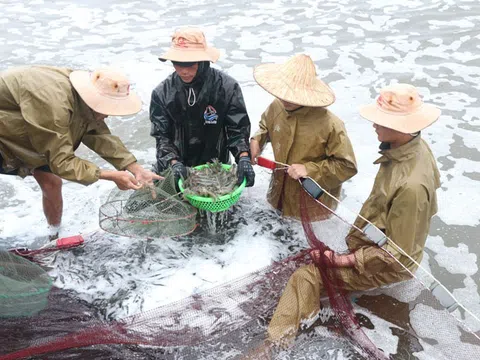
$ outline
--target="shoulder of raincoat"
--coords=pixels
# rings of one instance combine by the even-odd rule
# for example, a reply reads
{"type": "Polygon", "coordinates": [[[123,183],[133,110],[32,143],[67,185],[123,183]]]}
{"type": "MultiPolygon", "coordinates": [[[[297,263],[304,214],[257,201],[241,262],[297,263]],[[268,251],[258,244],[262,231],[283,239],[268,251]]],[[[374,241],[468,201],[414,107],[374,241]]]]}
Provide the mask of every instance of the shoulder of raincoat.
{"type": "MultiPolygon", "coordinates": [[[[372,191],[362,208],[360,214],[385,233],[390,240],[382,250],[357,231],[353,230],[347,240],[350,250],[355,252],[358,272],[401,272],[414,271],[417,267],[398,248],[398,246],[417,262],[421,261],[426,239],[428,235],[431,219],[437,211],[437,203],[436,190],[440,185],[439,172],[434,158],[429,147],[419,135],[408,143],[398,148],[382,151],[382,157],[376,161],[380,166],[372,191]]],[[[365,221],[360,218],[354,223],[361,229],[366,225],[365,221]]]]}
{"type": "MultiPolygon", "coordinates": [[[[316,181],[323,188],[338,198],[341,190],[341,184],[354,176],[357,172],[356,161],[352,146],[343,123],[338,117],[326,108],[303,107],[291,112],[287,112],[279,100],[275,99],[262,115],[259,125],[259,129],[253,137],[263,146],[270,140],[273,149],[275,160],[287,164],[304,164],[308,175],[316,181]]],[[[281,209],[284,216],[300,217],[300,194],[302,190],[298,182],[281,171],[275,171],[272,176],[268,197],[268,201],[277,209],[281,209]]],[[[312,203],[309,209],[312,219],[318,219],[325,216],[323,209],[316,210],[319,206],[312,203]]],[[[335,203],[330,198],[322,197],[319,200],[329,207],[334,207],[335,203]]]]}
{"type": "Polygon", "coordinates": [[[248,116],[240,86],[233,78],[218,70],[211,68],[208,62],[202,62],[199,66],[196,78],[189,84],[184,83],[176,73],[172,74],[155,88],[152,93],[150,107],[151,134],[156,140],[157,171],[162,171],[170,165],[171,160],[175,159],[183,162],[188,166],[194,166],[202,164],[216,158],[225,163],[229,162],[229,151],[237,161],[240,153],[249,152],[250,121],[248,116]]]}
{"type": "Polygon", "coordinates": [[[14,106],[0,106],[0,123],[6,127],[0,136],[1,150],[5,160],[12,167],[18,166],[32,169],[47,164],[53,173],[65,179],[88,185],[99,179],[100,169],[94,164],[75,156],[74,151],[82,141],[89,147],[115,166],[121,169],[136,161],[117,137],[112,136],[104,123],[95,122],[93,114],[73,88],[69,79],[70,69],[44,66],[35,66],[13,69],[2,74],[0,86],[0,97],[10,97],[14,106]]]}

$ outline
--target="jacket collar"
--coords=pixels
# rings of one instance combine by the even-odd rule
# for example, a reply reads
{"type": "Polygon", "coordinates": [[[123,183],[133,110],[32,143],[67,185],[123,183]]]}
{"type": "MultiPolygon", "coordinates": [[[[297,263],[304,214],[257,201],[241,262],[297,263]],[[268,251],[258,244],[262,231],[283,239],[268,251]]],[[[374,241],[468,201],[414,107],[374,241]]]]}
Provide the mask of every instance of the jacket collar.
{"type": "Polygon", "coordinates": [[[293,111],[287,111],[282,105],[283,110],[286,114],[288,116],[296,116],[303,117],[307,115],[308,113],[312,108],[313,107],[304,106],[300,108],[293,111]]]}
{"type": "Polygon", "coordinates": [[[88,124],[90,124],[96,122],[93,111],[84,101],[75,89],[73,89],[74,101],[74,116],[78,117],[84,122],[88,124]]]}
{"type": "Polygon", "coordinates": [[[391,150],[388,143],[381,143],[379,153],[383,155],[373,163],[375,164],[384,163],[384,162],[393,161],[401,162],[408,160],[415,156],[421,143],[421,138],[420,134],[419,134],[409,142],[399,147],[391,150]]]}

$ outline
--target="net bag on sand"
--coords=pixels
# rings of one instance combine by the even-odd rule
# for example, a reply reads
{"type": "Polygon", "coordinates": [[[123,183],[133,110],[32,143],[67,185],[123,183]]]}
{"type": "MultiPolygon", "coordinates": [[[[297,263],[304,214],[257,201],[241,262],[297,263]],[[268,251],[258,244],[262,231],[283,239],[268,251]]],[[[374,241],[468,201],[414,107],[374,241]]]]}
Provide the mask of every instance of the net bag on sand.
{"type": "Polygon", "coordinates": [[[44,309],[48,304],[48,295],[52,285],[52,281],[45,271],[39,266],[21,257],[6,251],[0,251],[0,318],[30,316],[35,314],[44,309]]]}
{"type": "Polygon", "coordinates": [[[175,187],[173,174],[170,169],[163,174],[164,180],[158,181],[153,188],[143,188],[139,190],[122,191],[118,189],[112,190],[105,204],[100,207],[99,214],[99,221],[101,229],[114,234],[131,237],[152,238],[174,237],[188,234],[196,228],[196,218],[197,210],[193,207],[179,198],[175,187]]]}

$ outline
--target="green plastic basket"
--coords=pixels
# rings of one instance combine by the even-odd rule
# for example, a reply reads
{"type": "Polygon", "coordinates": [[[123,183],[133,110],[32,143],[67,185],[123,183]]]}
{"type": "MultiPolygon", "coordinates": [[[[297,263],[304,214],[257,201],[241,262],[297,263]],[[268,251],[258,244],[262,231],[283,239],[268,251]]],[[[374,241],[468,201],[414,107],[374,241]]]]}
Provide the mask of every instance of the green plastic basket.
{"type": "MultiPolygon", "coordinates": [[[[246,185],[246,178],[232,193],[221,196],[216,199],[209,197],[205,197],[185,194],[185,198],[189,201],[191,205],[199,209],[204,210],[211,212],[218,212],[225,211],[228,209],[238,201],[242,192],[246,185]]],[[[183,179],[179,179],[178,183],[180,191],[183,193],[184,192],[183,183],[183,179]]],[[[199,170],[209,166],[208,164],[195,166],[194,169],[199,170]]],[[[227,170],[231,168],[232,165],[226,164],[222,164],[222,167],[227,170]]]]}

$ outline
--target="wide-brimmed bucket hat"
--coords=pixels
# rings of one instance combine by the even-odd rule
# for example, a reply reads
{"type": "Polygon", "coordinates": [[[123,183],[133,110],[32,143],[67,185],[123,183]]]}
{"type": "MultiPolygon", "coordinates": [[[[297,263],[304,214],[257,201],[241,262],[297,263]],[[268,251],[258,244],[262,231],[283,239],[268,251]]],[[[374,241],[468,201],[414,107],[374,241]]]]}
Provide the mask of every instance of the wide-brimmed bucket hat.
{"type": "Polygon", "coordinates": [[[209,61],[213,63],[217,61],[220,55],[219,50],[213,47],[207,46],[205,35],[200,29],[194,28],[183,28],[175,31],[175,32],[172,36],[172,41],[171,46],[164,54],[159,57],[159,60],[164,61],[169,60],[179,62],[190,62],[209,61]]]}
{"type": "Polygon", "coordinates": [[[102,68],[92,72],[84,71],[73,71],[69,77],[73,86],[83,100],[90,108],[99,113],[106,115],[118,116],[135,114],[140,111],[142,104],[141,99],[134,92],[129,89],[131,85],[127,77],[119,71],[109,68],[102,68]]]}
{"type": "Polygon", "coordinates": [[[287,102],[299,105],[313,107],[324,107],[333,104],[335,100],[335,95],[331,88],[324,82],[317,78],[315,65],[312,60],[308,55],[300,54],[293,57],[283,64],[261,64],[256,66],[254,70],[254,77],[256,81],[261,87],[274,96],[287,102]]]}
{"type": "Polygon", "coordinates": [[[433,105],[424,103],[419,94],[418,90],[412,85],[400,83],[388,86],[380,90],[380,93],[375,103],[367,105],[361,106],[359,110],[361,116],[374,123],[403,133],[410,134],[415,133],[429,126],[439,118],[441,111],[433,105]]]}

